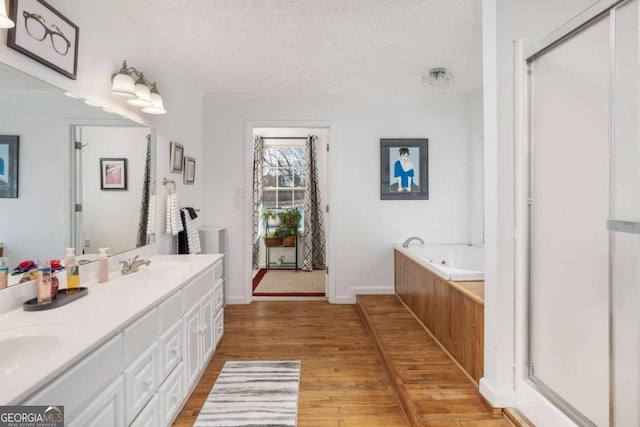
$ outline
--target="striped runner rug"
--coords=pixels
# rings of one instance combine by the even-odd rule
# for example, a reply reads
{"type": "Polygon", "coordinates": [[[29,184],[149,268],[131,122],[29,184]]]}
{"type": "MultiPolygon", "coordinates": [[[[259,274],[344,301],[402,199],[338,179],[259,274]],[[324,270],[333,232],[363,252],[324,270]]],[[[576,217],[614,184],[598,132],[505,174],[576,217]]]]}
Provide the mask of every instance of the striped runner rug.
{"type": "Polygon", "coordinates": [[[300,375],[300,361],[226,361],[208,397],[195,422],[194,427],[282,426],[296,426],[300,375]]]}

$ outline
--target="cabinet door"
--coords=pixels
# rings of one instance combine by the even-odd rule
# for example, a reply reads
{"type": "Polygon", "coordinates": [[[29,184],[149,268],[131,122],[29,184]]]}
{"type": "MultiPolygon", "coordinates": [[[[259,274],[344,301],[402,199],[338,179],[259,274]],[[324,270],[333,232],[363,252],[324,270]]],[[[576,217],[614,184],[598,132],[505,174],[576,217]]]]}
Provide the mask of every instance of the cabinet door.
{"type": "Polygon", "coordinates": [[[158,387],[158,361],[157,344],[154,343],[128,367],[124,371],[126,403],[126,420],[127,424],[131,422],[144,407],[155,393],[158,387]]]}
{"type": "Polygon", "coordinates": [[[122,377],[118,377],[89,402],[91,403],[86,406],[66,424],[70,427],[117,427],[124,426],[123,382],[122,377]]]}
{"type": "Polygon", "coordinates": [[[183,350],[182,325],[182,319],[178,319],[158,340],[160,356],[160,384],[178,364],[182,359],[183,350]]]}
{"type": "Polygon", "coordinates": [[[160,420],[160,409],[159,398],[157,394],[156,394],[140,413],[136,418],[129,426],[132,427],[155,427],[161,425],[160,420]]]}
{"type": "Polygon", "coordinates": [[[184,316],[184,333],[185,341],[183,358],[185,365],[185,378],[188,391],[198,378],[200,368],[199,360],[201,342],[199,338],[200,332],[200,307],[199,304],[190,309],[184,316]]]}
{"type": "Polygon", "coordinates": [[[160,401],[160,411],[162,418],[162,425],[170,425],[173,421],[180,410],[182,406],[185,395],[183,383],[183,375],[184,371],[180,364],[170,375],[167,379],[161,386],[159,391],[160,401]]]}
{"type": "Polygon", "coordinates": [[[202,344],[201,349],[201,365],[203,369],[213,353],[214,347],[214,317],[213,294],[211,291],[206,294],[201,303],[202,316],[201,335],[202,344]]]}

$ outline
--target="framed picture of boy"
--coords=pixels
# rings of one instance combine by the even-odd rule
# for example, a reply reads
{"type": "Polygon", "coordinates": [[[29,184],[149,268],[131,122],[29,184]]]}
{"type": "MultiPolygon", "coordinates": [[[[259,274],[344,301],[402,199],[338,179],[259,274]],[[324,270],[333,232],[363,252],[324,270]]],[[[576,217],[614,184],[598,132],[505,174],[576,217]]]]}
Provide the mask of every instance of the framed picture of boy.
{"type": "Polygon", "coordinates": [[[428,139],[380,139],[380,200],[428,200],[428,139]]]}

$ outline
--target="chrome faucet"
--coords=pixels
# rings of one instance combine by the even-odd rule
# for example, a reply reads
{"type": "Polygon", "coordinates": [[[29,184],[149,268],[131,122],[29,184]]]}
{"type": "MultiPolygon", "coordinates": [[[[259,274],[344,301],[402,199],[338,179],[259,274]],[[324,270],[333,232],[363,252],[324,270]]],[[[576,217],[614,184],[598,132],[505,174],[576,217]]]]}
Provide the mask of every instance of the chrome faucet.
{"type": "Polygon", "coordinates": [[[151,262],[150,260],[138,260],[138,254],[133,258],[128,261],[124,260],[119,261],[119,263],[123,264],[121,272],[122,275],[125,275],[136,272],[140,266],[144,265],[148,266],[151,262]]]}
{"type": "Polygon", "coordinates": [[[410,237],[404,241],[403,245],[401,245],[405,248],[407,248],[410,242],[414,240],[416,240],[420,242],[420,243],[424,245],[424,241],[421,238],[417,237],[413,236],[415,237],[410,237]]]}

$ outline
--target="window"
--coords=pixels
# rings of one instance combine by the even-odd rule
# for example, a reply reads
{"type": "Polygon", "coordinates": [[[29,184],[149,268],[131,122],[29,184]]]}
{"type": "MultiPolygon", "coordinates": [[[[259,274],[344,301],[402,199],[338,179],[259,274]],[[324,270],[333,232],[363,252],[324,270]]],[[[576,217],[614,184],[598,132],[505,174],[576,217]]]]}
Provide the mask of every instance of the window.
{"type": "Polygon", "coordinates": [[[306,151],[304,146],[270,146],[266,145],[263,154],[263,201],[262,208],[283,209],[297,207],[303,216],[305,184],[306,151]]]}

